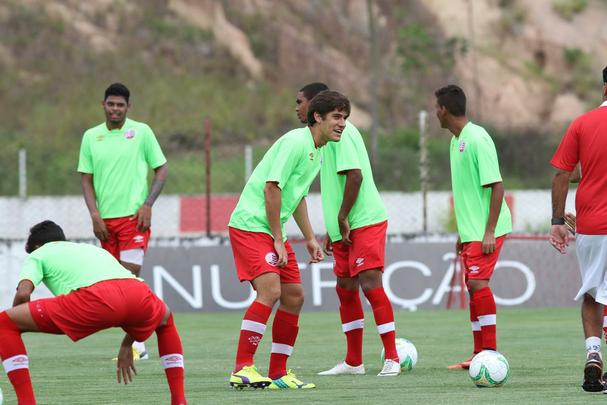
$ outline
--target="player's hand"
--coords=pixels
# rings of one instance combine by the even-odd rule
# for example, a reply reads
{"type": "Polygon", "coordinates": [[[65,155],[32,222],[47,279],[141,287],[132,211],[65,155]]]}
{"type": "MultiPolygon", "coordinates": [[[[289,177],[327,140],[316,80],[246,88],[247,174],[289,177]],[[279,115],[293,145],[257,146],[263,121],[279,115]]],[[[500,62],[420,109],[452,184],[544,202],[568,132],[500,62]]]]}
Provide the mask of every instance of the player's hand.
{"type": "Polygon", "coordinates": [[[145,204],[143,204],[139,209],[135,215],[131,218],[132,220],[137,219],[137,232],[146,232],[150,228],[152,211],[151,207],[145,204]]]}
{"type": "Polygon", "coordinates": [[[459,235],[455,245],[456,253],[458,255],[460,255],[462,253],[463,249],[463,245],[461,241],[461,237],[460,239],[459,235]]]}
{"type": "Polygon", "coordinates": [[[562,254],[565,254],[570,238],[566,225],[552,225],[550,231],[550,237],[549,241],[552,246],[558,251],[562,254]]]}
{"type": "Polygon", "coordinates": [[[342,243],[346,246],[350,246],[352,243],[349,237],[350,233],[350,227],[347,218],[348,217],[344,218],[338,217],[338,221],[340,233],[342,238],[342,243]]]}
{"type": "Polygon", "coordinates": [[[494,232],[486,231],[483,238],[482,245],[482,251],[485,255],[493,253],[496,249],[496,241],[495,237],[494,232]]]}
{"type": "Polygon", "coordinates": [[[101,241],[106,241],[109,236],[109,232],[108,231],[105,223],[101,217],[97,214],[91,216],[93,228],[93,231],[96,237],[101,241]]]}
{"type": "Polygon", "coordinates": [[[306,247],[310,256],[310,262],[308,263],[316,263],[321,261],[324,260],[324,255],[321,247],[317,241],[316,238],[315,238],[306,242],[306,247]]]}
{"type": "Polygon", "coordinates": [[[133,381],[133,375],[138,375],[134,366],[133,353],[132,346],[121,346],[118,353],[117,362],[117,381],[119,384],[123,382],[125,385],[133,381]]]}
{"type": "Polygon", "coordinates": [[[333,254],[333,249],[332,242],[328,233],[327,233],[324,240],[323,245],[323,249],[324,253],[328,256],[332,256],[333,254]]]}
{"type": "Polygon", "coordinates": [[[279,267],[285,267],[288,261],[288,255],[284,242],[281,240],[275,240],[274,243],[274,247],[276,251],[278,257],[277,262],[277,266],[279,267]]]}
{"type": "Polygon", "coordinates": [[[576,231],[576,215],[572,213],[565,213],[564,220],[568,230],[574,235],[575,235],[576,231]]]}

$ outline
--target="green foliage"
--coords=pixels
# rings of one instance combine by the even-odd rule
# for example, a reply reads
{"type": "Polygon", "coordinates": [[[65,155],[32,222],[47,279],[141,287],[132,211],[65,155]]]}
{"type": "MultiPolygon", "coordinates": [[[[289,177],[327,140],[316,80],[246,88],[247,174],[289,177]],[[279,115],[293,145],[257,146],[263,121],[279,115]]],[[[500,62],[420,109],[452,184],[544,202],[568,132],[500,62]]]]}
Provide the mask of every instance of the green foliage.
{"type": "Polygon", "coordinates": [[[591,56],[579,48],[565,48],[563,52],[563,57],[570,70],[571,74],[564,84],[564,87],[573,91],[579,96],[584,99],[592,99],[594,95],[600,87],[600,73],[595,70],[592,64],[592,60],[591,56]]]}
{"type": "Polygon", "coordinates": [[[555,11],[563,18],[567,20],[571,20],[579,13],[585,10],[588,5],[588,0],[552,0],[552,6],[555,11]]]}

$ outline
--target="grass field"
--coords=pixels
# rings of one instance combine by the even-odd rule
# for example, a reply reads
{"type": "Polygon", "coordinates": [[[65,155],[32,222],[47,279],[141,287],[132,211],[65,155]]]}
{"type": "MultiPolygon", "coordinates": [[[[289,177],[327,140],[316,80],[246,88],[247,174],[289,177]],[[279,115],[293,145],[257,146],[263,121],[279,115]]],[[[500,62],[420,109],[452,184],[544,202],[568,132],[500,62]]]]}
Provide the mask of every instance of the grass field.
{"type": "MultiPolygon", "coordinates": [[[[428,404],[485,403],[587,403],[605,401],[606,396],[584,393],[580,387],[584,356],[583,341],[578,308],[554,309],[500,309],[498,313],[498,339],[501,352],[508,358],[511,368],[511,377],[506,385],[497,389],[479,389],[474,387],[465,371],[448,371],[445,366],[467,357],[472,347],[467,311],[430,310],[414,312],[396,311],[398,335],[413,340],[419,352],[419,360],[415,369],[395,378],[378,378],[381,345],[370,313],[366,313],[367,321],[364,351],[367,376],[318,377],[315,373],[330,367],[343,358],[344,344],[337,313],[304,313],[300,322],[300,333],[294,354],[289,363],[302,380],[317,383],[317,389],[308,391],[237,391],[229,388],[227,381],[234,359],[237,335],[242,313],[178,314],[176,320],[184,345],[186,360],[186,387],[189,404],[301,404],[326,403],[379,404],[424,403],[428,404]]],[[[139,375],[131,386],[119,386],[115,381],[115,368],[111,358],[115,356],[121,337],[120,330],[111,330],[96,335],[75,344],[62,336],[27,334],[24,340],[29,351],[31,372],[39,404],[169,404],[168,389],[158,360],[155,337],[148,341],[148,347],[153,354],[153,359],[137,363],[139,375]]],[[[261,372],[267,372],[270,338],[269,332],[261,345],[256,358],[261,372]]],[[[5,396],[5,404],[16,403],[13,391],[6,377],[0,377],[0,384],[5,396]]]]}

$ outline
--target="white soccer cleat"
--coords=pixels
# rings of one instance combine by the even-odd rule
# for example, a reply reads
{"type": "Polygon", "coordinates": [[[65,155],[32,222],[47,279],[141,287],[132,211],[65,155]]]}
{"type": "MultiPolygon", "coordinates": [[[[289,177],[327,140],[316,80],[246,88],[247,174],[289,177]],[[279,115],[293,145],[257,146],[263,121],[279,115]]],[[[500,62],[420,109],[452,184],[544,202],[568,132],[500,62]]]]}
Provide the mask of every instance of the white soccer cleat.
{"type": "Polygon", "coordinates": [[[382,377],[391,376],[396,376],[400,374],[401,372],[401,368],[400,363],[390,359],[386,359],[388,360],[385,360],[384,365],[378,376],[382,377]]]}
{"type": "Polygon", "coordinates": [[[338,364],[332,368],[328,370],[317,373],[319,375],[363,375],[367,372],[365,372],[364,364],[357,366],[351,366],[346,363],[347,362],[343,362],[338,364]]]}

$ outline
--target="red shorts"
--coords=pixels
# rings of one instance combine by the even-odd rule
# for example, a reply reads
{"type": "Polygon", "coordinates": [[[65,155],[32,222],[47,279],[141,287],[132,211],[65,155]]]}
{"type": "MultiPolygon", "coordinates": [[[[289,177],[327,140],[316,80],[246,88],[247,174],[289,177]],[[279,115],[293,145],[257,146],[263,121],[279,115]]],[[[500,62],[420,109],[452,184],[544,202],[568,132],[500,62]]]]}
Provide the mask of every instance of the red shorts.
{"type": "Polygon", "coordinates": [[[120,218],[103,219],[108,230],[109,235],[106,241],[101,242],[101,247],[111,253],[116,259],[120,261],[120,251],[142,248],[146,252],[151,232],[151,228],[144,232],[137,231],[137,220],[130,217],[122,217],[120,218]]]}
{"type": "Polygon", "coordinates": [[[288,254],[288,261],[286,266],[281,268],[276,265],[277,256],[274,246],[274,240],[270,235],[260,232],[251,232],[229,227],[229,235],[233,252],[237,273],[240,281],[251,281],[265,273],[271,272],[279,274],[281,283],[301,283],[299,267],[293,250],[289,242],[285,242],[286,250],[288,254]]]}
{"type": "Polygon", "coordinates": [[[75,342],[101,330],[113,327],[120,327],[138,341],[145,341],[155,330],[161,322],[165,314],[166,306],[162,300],[156,296],[144,282],[134,279],[114,279],[100,282],[57,297],[36,300],[29,303],[29,309],[36,324],[41,332],[67,335],[75,342]]]}
{"type": "Polygon", "coordinates": [[[355,229],[350,232],[351,246],[347,247],[340,241],[332,243],[334,260],[334,272],[336,276],[344,278],[357,276],[361,271],[376,269],[383,271],[384,267],[385,247],[387,224],[387,221],[355,229]]]}
{"type": "Polygon", "coordinates": [[[492,277],[493,272],[506,236],[506,234],[496,238],[496,248],[494,252],[490,254],[482,254],[482,242],[477,241],[464,243],[463,246],[461,255],[465,270],[465,279],[488,280],[492,277]]]}

